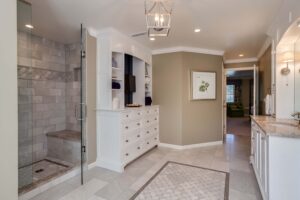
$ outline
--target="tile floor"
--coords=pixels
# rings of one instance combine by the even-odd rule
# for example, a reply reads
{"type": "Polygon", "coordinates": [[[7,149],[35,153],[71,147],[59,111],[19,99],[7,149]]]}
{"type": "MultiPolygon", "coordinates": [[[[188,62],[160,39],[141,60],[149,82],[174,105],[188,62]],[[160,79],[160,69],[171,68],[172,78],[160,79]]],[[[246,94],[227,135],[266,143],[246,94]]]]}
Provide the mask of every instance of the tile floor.
{"type": "Polygon", "coordinates": [[[153,150],[134,162],[126,168],[125,172],[121,174],[108,170],[96,167],[90,170],[85,173],[85,184],[80,187],[80,177],[78,176],[60,184],[36,196],[31,200],[126,200],[131,198],[135,193],[139,189],[168,161],[172,161],[194,165],[218,170],[230,172],[229,191],[229,200],[262,200],[259,190],[252,168],[249,164],[250,142],[250,137],[242,136],[237,136],[229,134],[226,138],[226,144],[185,150],[174,150],[160,147],[153,150]]]}

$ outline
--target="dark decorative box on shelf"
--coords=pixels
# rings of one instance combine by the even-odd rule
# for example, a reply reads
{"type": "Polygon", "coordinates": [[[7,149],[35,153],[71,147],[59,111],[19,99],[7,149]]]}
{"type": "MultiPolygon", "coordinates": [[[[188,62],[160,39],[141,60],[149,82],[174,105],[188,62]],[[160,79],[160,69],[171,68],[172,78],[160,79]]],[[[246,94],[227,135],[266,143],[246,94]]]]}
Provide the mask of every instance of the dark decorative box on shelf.
{"type": "Polygon", "coordinates": [[[113,81],[112,84],[112,89],[120,89],[121,87],[120,83],[116,82],[113,81]]]}

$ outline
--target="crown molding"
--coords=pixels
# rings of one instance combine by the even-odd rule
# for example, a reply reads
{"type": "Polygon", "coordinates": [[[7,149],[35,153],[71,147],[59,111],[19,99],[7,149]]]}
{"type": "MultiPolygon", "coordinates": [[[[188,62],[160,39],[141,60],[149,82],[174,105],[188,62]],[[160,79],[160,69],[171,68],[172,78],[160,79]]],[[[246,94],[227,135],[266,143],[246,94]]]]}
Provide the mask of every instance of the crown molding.
{"type": "Polygon", "coordinates": [[[241,63],[253,62],[257,62],[259,60],[255,57],[251,58],[247,58],[239,59],[233,59],[225,60],[224,63],[226,64],[241,63]]]}
{"type": "Polygon", "coordinates": [[[268,48],[272,43],[272,38],[271,37],[267,37],[259,52],[257,56],[258,59],[262,57],[261,56],[265,53],[268,48]]]}
{"type": "Polygon", "coordinates": [[[183,52],[199,53],[213,55],[223,56],[224,55],[224,51],[218,50],[207,49],[191,47],[178,46],[176,47],[164,48],[160,49],[152,50],[152,55],[164,54],[168,53],[183,52]]]}

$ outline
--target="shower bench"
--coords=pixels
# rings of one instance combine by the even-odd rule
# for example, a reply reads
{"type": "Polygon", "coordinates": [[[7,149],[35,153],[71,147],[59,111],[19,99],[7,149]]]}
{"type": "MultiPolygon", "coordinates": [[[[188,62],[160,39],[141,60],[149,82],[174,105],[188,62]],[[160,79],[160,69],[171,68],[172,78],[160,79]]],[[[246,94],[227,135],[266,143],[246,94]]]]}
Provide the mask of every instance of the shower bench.
{"type": "Polygon", "coordinates": [[[75,165],[80,163],[81,156],[80,151],[81,153],[81,146],[80,142],[81,138],[80,132],[71,130],[64,130],[60,131],[52,132],[47,133],[47,157],[52,158],[71,163],[75,165]]]}

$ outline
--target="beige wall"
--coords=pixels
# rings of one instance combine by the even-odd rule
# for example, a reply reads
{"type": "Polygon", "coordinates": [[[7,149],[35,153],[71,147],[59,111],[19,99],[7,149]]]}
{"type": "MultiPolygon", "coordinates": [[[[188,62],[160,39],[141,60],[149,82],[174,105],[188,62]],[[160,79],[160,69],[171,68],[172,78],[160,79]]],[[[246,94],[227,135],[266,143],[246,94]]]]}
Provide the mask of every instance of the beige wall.
{"type": "Polygon", "coordinates": [[[222,56],[217,56],[204,54],[192,53],[183,53],[183,65],[182,82],[183,86],[182,95],[182,141],[183,145],[198,143],[202,143],[222,140],[222,61],[222,56]],[[191,101],[189,99],[190,80],[189,77],[190,70],[212,71],[217,73],[217,100],[191,101]]]}
{"type": "Polygon", "coordinates": [[[153,56],[153,97],[154,103],[160,105],[160,139],[162,143],[185,145],[192,144],[209,142],[222,140],[222,56],[217,56],[194,53],[182,53],[174,53],[158,55],[153,56]],[[190,81],[189,77],[191,69],[207,71],[213,71],[217,72],[217,100],[193,101],[189,100],[190,81]]]}
{"type": "Polygon", "coordinates": [[[258,62],[246,62],[244,63],[236,63],[228,64],[224,64],[224,68],[234,68],[249,67],[253,67],[254,65],[258,65],[258,62]]]}
{"type": "Polygon", "coordinates": [[[87,97],[87,117],[86,124],[87,130],[86,128],[87,134],[87,160],[88,164],[94,163],[96,160],[97,153],[96,140],[96,114],[95,110],[96,106],[96,66],[97,46],[97,42],[96,38],[91,36],[87,33],[86,40],[86,63],[87,69],[86,67],[87,79],[86,85],[87,97]]]}
{"type": "Polygon", "coordinates": [[[18,151],[18,136],[17,95],[17,33],[16,26],[17,28],[16,19],[16,1],[8,0],[4,0],[0,8],[0,24],[4,25],[1,31],[0,44],[0,64],[1,68],[0,77],[0,91],[1,95],[0,102],[0,126],[1,130],[0,149],[0,156],[2,160],[0,167],[0,200],[17,200],[18,198],[18,159],[17,149],[18,151]]]}
{"type": "Polygon", "coordinates": [[[265,114],[265,108],[264,99],[266,95],[271,93],[271,64],[272,66],[271,59],[271,46],[270,46],[261,57],[260,59],[259,57],[259,65],[258,63],[259,69],[259,110],[259,114],[265,114]]]}
{"type": "Polygon", "coordinates": [[[167,54],[157,55],[153,57],[153,104],[160,105],[160,141],[163,143],[177,144],[178,145],[182,144],[181,133],[181,118],[182,112],[181,108],[182,82],[182,53],[173,53],[171,54],[167,54]]]}

